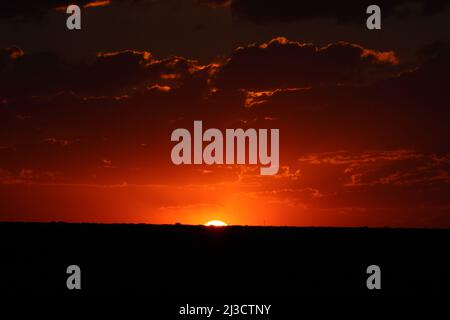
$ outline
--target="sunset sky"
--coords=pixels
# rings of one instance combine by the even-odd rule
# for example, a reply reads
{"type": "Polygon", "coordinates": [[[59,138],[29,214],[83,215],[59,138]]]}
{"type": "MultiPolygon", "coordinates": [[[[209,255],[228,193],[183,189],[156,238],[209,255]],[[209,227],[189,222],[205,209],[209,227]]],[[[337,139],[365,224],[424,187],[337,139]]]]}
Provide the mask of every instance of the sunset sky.
{"type": "Polygon", "coordinates": [[[214,219],[240,225],[450,227],[450,0],[429,1],[413,0],[375,1],[382,9],[382,30],[371,31],[366,28],[366,7],[374,1],[349,1],[341,6],[339,1],[267,0],[152,0],[70,1],[82,6],[82,30],[70,31],[66,28],[65,0],[11,1],[0,7],[0,221],[65,221],[69,222],[201,224],[214,219]],[[276,176],[260,176],[259,165],[174,165],[171,160],[171,132],[178,128],[193,129],[193,120],[202,120],[204,128],[280,128],[280,170],[276,176]]]}

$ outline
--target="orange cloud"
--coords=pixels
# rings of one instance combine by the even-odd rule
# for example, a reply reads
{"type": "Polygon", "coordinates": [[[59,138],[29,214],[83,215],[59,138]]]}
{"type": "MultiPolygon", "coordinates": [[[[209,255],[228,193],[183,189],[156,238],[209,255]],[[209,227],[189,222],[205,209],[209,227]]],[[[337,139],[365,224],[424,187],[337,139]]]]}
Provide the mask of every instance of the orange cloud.
{"type": "Polygon", "coordinates": [[[277,93],[294,91],[307,90],[311,88],[287,88],[285,89],[277,89],[270,91],[252,91],[243,89],[240,91],[245,92],[246,96],[244,104],[245,107],[250,108],[256,105],[261,104],[268,101],[267,100],[266,98],[268,98],[272,96],[277,93]]]}
{"type": "MultiPolygon", "coordinates": [[[[102,7],[107,6],[111,4],[111,1],[109,0],[97,0],[95,1],[89,2],[85,4],[81,7],[86,8],[102,7]]],[[[55,7],[54,10],[60,12],[66,12],[66,10],[69,4],[65,5],[63,5],[55,7]]]]}
{"type": "Polygon", "coordinates": [[[89,3],[85,5],[84,4],[84,8],[96,7],[100,7],[110,5],[111,1],[109,0],[98,0],[89,3]]]}
{"type": "Polygon", "coordinates": [[[10,47],[5,49],[5,50],[9,55],[10,59],[14,60],[25,55],[24,51],[20,48],[16,47],[10,47]]]}
{"type": "Polygon", "coordinates": [[[152,86],[148,89],[153,90],[153,89],[155,90],[164,92],[168,92],[172,90],[172,88],[171,87],[167,85],[162,85],[156,84],[152,86]]]}
{"type": "Polygon", "coordinates": [[[362,57],[373,57],[377,62],[382,63],[389,63],[393,65],[397,65],[399,64],[399,60],[393,51],[387,51],[383,52],[375,51],[370,49],[362,48],[363,50],[362,57]]]}

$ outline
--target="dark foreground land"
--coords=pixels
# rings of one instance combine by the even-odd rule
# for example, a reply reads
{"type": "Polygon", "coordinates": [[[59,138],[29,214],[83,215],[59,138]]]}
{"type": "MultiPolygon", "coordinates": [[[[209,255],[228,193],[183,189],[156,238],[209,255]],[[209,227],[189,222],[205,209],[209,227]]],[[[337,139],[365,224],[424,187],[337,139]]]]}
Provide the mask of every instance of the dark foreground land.
{"type": "Polygon", "coordinates": [[[251,296],[255,297],[350,294],[365,295],[450,295],[450,230],[314,228],[242,227],[212,228],[197,226],[114,225],[48,223],[0,223],[0,289],[2,294],[123,294],[130,295],[139,294],[178,297],[202,298],[251,296]],[[73,264],[81,266],[82,291],[69,291],[66,286],[66,268],[73,264]],[[371,264],[380,265],[382,290],[378,291],[369,291],[366,286],[366,268],[371,264]]]}

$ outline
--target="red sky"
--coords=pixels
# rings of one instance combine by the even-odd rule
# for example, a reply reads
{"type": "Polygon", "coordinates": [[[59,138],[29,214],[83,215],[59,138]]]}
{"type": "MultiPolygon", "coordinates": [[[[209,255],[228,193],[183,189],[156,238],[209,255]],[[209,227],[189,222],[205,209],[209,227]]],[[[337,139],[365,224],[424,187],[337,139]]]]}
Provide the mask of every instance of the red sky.
{"type": "Polygon", "coordinates": [[[0,221],[65,221],[202,224],[216,218],[231,224],[249,225],[450,227],[449,57],[448,33],[442,32],[443,21],[448,21],[449,12],[446,0],[436,7],[418,2],[411,7],[408,1],[387,3],[383,31],[368,31],[354,15],[334,5],[325,13],[314,4],[304,4],[302,14],[293,14],[293,1],[268,2],[262,8],[249,1],[187,1],[132,4],[125,1],[112,1],[104,6],[88,6],[82,11],[86,18],[82,31],[68,31],[65,27],[65,13],[53,9],[64,5],[63,1],[48,1],[36,7],[8,6],[0,17],[0,28],[9,31],[0,36],[0,143],[0,221]],[[202,120],[204,128],[280,128],[280,172],[274,176],[259,176],[259,165],[174,166],[170,160],[170,133],[177,128],[193,129],[193,120],[202,120]],[[405,37],[404,29],[417,30],[417,37],[405,37]],[[158,13],[166,18],[148,21],[158,13]],[[124,23],[105,24],[112,20],[124,23]]]}

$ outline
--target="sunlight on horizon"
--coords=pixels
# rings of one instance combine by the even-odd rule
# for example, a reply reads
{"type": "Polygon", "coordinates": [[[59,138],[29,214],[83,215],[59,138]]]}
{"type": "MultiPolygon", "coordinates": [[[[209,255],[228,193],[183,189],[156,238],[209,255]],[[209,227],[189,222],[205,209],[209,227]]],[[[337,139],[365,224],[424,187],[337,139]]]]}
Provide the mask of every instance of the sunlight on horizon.
{"type": "Polygon", "coordinates": [[[224,222],[219,220],[214,220],[210,221],[206,223],[205,222],[205,226],[222,227],[228,226],[229,225],[224,222]]]}

